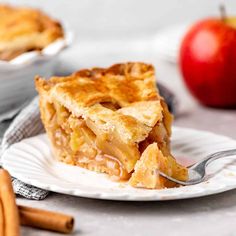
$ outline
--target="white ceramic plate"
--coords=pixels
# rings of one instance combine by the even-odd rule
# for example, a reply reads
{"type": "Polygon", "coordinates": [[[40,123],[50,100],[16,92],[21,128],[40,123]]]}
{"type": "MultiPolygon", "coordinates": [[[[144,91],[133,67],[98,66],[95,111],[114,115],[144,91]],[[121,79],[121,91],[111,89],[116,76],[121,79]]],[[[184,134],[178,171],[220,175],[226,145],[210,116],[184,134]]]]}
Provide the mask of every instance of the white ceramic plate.
{"type": "MultiPolygon", "coordinates": [[[[49,142],[45,134],[43,134],[22,141],[11,146],[3,155],[3,166],[8,169],[12,176],[16,177],[24,182],[38,187],[56,192],[83,197],[102,199],[133,201],[169,200],[190,198],[209,195],[222,192],[236,188],[236,156],[218,160],[211,164],[208,169],[208,178],[205,182],[195,185],[170,189],[156,190],[137,189],[129,186],[125,183],[112,182],[109,178],[104,175],[58,162],[53,156],[50,150],[49,142]]],[[[186,164],[191,164],[209,154],[217,151],[236,148],[236,141],[226,137],[207,132],[175,127],[173,130],[172,144],[173,152],[179,161],[186,164]]]]}

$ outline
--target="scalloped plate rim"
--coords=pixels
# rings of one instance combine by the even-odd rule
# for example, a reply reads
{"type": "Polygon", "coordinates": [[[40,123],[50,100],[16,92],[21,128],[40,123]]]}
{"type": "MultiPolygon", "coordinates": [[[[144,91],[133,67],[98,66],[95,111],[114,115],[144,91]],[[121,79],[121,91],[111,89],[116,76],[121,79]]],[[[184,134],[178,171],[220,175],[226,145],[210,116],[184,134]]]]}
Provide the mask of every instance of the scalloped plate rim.
{"type": "MultiPolygon", "coordinates": [[[[6,150],[2,156],[3,167],[9,170],[11,175],[28,184],[44,189],[54,192],[71,195],[75,196],[88,198],[108,200],[131,201],[157,201],[176,200],[207,196],[216,194],[231,190],[236,188],[236,180],[234,184],[224,184],[219,187],[215,189],[207,189],[207,188],[203,191],[199,191],[192,193],[187,191],[183,191],[182,194],[172,194],[168,195],[168,191],[171,189],[163,190],[144,190],[134,189],[138,191],[132,196],[132,192],[118,192],[116,191],[112,193],[108,192],[87,191],[83,189],[72,189],[73,183],[72,186],[68,187],[59,186],[58,183],[54,184],[49,184],[43,183],[36,179],[30,179],[14,169],[13,165],[9,163],[6,159],[8,155],[17,146],[14,143],[10,148],[6,150]],[[148,194],[141,195],[136,194],[139,190],[142,194],[144,191],[148,194]],[[163,191],[167,191],[167,195],[159,194],[165,192],[163,191]]],[[[218,138],[222,138],[226,139],[231,142],[236,144],[236,140],[233,139],[226,136],[216,134],[212,132],[207,131],[203,131],[190,128],[177,127],[173,127],[174,132],[181,131],[191,132],[195,133],[208,135],[212,135],[218,138]]],[[[27,142],[27,140],[38,139],[43,137],[45,140],[46,134],[42,134],[29,138],[25,139],[16,144],[18,145],[23,142],[27,142]]],[[[181,187],[181,189],[189,187],[187,186],[185,187],[181,187]]],[[[69,166],[65,164],[61,165],[69,166]]],[[[75,168],[83,169],[79,167],[75,168]]],[[[96,175],[100,175],[99,173],[96,175]]]]}

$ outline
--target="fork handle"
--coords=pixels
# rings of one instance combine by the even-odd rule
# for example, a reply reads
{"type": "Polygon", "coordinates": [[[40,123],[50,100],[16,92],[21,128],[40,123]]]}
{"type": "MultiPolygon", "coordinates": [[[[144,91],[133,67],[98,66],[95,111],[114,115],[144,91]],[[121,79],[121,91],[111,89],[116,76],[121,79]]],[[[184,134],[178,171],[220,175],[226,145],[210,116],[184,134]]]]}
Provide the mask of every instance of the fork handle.
{"type": "Polygon", "coordinates": [[[211,162],[220,158],[223,158],[224,157],[236,155],[236,149],[232,149],[230,150],[220,151],[210,155],[206,157],[202,163],[206,165],[210,164],[211,162]]]}
{"type": "Polygon", "coordinates": [[[191,169],[196,169],[194,170],[199,171],[202,172],[204,170],[205,173],[205,167],[213,161],[218,159],[221,158],[229,156],[236,155],[236,149],[230,149],[232,150],[221,151],[208,155],[207,157],[200,162],[197,163],[191,166],[191,169]]]}

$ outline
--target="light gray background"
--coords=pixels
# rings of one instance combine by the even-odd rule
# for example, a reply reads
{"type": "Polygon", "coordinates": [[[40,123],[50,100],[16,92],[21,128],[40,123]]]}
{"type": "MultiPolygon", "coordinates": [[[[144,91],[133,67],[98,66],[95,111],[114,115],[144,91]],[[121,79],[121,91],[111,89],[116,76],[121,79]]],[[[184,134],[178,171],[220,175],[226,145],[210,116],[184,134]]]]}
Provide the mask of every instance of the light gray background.
{"type": "Polygon", "coordinates": [[[232,14],[236,12],[236,0],[149,0],[11,0],[9,1],[0,1],[20,5],[28,5],[41,8],[52,15],[69,23],[74,30],[78,33],[78,38],[83,39],[91,39],[95,40],[101,37],[117,37],[121,38],[130,36],[134,36],[153,33],[160,28],[173,24],[195,20],[206,16],[219,14],[218,8],[221,3],[225,3],[228,13],[232,14]]]}
{"type": "MultiPolygon", "coordinates": [[[[76,39],[73,46],[64,53],[61,60],[60,72],[74,70],[83,67],[98,65],[108,65],[118,61],[127,60],[144,60],[152,63],[156,66],[158,79],[171,88],[179,98],[181,111],[175,125],[212,131],[229,136],[236,139],[236,110],[219,110],[202,107],[196,103],[188,93],[183,85],[177,66],[164,61],[152,52],[133,53],[128,50],[117,50],[110,52],[99,50],[81,53],[82,45],[87,42],[92,43],[114,39],[119,40],[125,44],[129,41],[150,37],[155,34],[161,29],[176,24],[190,22],[205,16],[218,15],[218,5],[223,1],[227,8],[227,12],[236,15],[236,0],[225,1],[213,0],[93,0],[40,0],[36,1],[22,0],[8,1],[15,4],[36,6],[41,8],[69,25],[76,35],[76,39]]],[[[39,202],[18,198],[18,202],[26,205],[59,211],[74,215],[76,219],[76,230],[74,235],[130,235],[134,236],[141,235],[189,236],[210,235],[230,236],[236,235],[235,219],[236,215],[236,190],[225,193],[203,198],[165,202],[142,202],[138,203],[132,202],[118,202],[84,199],[53,193],[45,200],[39,202]]],[[[33,235],[40,235],[44,236],[57,235],[53,233],[22,227],[22,235],[26,236],[33,235]]]]}

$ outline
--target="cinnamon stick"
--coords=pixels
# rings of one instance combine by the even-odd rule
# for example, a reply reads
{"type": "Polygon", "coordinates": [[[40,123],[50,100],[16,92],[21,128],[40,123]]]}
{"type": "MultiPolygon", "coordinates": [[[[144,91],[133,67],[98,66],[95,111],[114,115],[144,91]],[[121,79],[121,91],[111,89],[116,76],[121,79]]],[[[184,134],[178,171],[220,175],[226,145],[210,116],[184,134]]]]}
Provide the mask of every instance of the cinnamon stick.
{"type": "Polygon", "coordinates": [[[74,221],[73,217],[59,213],[52,212],[44,210],[29,207],[23,206],[18,206],[20,218],[21,225],[29,226],[58,232],[63,233],[71,233],[73,229],[74,221]]]}
{"type": "Polygon", "coordinates": [[[0,198],[0,235],[4,236],[2,235],[4,235],[4,219],[3,208],[2,203],[0,198]]]}
{"type": "Polygon", "coordinates": [[[5,169],[0,169],[0,197],[2,205],[3,210],[4,228],[4,236],[19,236],[20,233],[19,216],[18,210],[15,199],[15,195],[13,189],[11,181],[11,178],[8,172],[9,171],[3,170],[5,169]]]}

